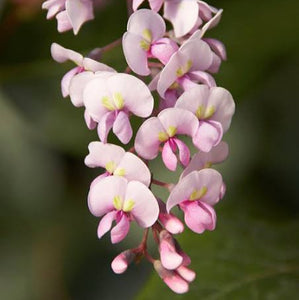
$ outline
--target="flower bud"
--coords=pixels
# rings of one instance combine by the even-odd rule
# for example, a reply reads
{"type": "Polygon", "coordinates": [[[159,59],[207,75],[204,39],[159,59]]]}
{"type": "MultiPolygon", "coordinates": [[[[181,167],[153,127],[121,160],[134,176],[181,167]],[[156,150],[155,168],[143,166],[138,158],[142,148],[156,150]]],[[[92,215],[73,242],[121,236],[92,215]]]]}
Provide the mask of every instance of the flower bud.
{"type": "Polygon", "coordinates": [[[111,264],[111,267],[114,272],[114,273],[119,274],[124,273],[127,269],[128,265],[132,262],[136,255],[130,250],[126,250],[115,257],[111,264]]]}

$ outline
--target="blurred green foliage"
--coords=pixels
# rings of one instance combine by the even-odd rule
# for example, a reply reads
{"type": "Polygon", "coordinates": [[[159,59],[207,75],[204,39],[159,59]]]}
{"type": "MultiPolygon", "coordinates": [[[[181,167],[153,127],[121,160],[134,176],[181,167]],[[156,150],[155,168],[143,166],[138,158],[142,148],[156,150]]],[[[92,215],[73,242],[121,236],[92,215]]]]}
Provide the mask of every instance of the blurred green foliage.
{"type": "MultiPolygon", "coordinates": [[[[88,212],[86,201],[89,183],[100,171],[87,169],[83,162],[89,142],[97,139],[96,133],[88,131],[85,127],[81,109],[76,109],[60,95],[60,79],[72,64],[59,65],[51,60],[49,50],[52,41],[87,54],[92,48],[103,46],[121,36],[126,27],[126,1],[112,0],[101,10],[97,11],[95,20],[84,25],[76,39],[71,33],[57,34],[55,21],[46,21],[44,12],[33,9],[26,13],[9,2],[0,2],[0,125],[1,223],[1,262],[0,281],[1,299],[134,299],[198,299],[202,296],[208,299],[295,299],[298,294],[299,275],[298,240],[298,186],[299,174],[297,158],[298,150],[298,117],[299,41],[298,2],[294,0],[238,1],[228,0],[208,2],[214,6],[225,8],[221,24],[209,34],[223,41],[227,47],[228,59],[217,76],[218,84],[230,90],[238,105],[231,129],[224,139],[230,143],[231,156],[220,168],[228,187],[226,198],[217,205],[218,229],[199,236],[188,230],[178,238],[183,248],[192,258],[191,267],[198,273],[189,294],[181,296],[174,295],[155,274],[150,274],[151,266],[145,263],[131,267],[126,274],[119,276],[113,275],[109,265],[114,256],[122,250],[137,245],[140,231],[134,226],[127,241],[112,247],[107,236],[99,242],[96,236],[97,219],[88,212]]],[[[121,71],[126,67],[120,48],[102,57],[103,61],[121,71]]],[[[162,171],[158,161],[151,165],[160,179],[174,181],[177,175],[162,171]]],[[[167,196],[163,191],[156,189],[161,196],[167,196]]]]}

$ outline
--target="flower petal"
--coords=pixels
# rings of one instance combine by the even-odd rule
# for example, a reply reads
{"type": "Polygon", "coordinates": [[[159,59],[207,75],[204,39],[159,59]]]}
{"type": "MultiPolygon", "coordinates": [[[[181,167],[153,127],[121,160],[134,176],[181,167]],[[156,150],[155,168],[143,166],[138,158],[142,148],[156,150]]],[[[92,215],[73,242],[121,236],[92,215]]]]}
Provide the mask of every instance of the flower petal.
{"type": "Polygon", "coordinates": [[[169,170],[174,171],[176,170],[177,164],[177,158],[175,154],[173,152],[169,143],[169,141],[168,141],[164,144],[162,152],[162,159],[165,165],[169,170]]]}
{"type": "Polygon", "coordinates": [[[142,76],[146,76],[150,74],[151,72],[149,68],[148,67],[148,63],[147,58],[148,60],[147,52],[143,49],[141,48],[140,43],[142,42],[143,38],[139,35],[130,32],[126,32],[123,36],[122,42],[123,50],[126,60],[130,68],[136,73],[142,76]]]}
{"type": "Polygon", "coordinates": [[[117,114],[117,116],[113,124],[113,131],[114,133],[123,144],[127,144],[130,140],[133,134],[132,128],[130,123],[128,115],[125,112],[121,111],[117,114]]]}
{"type": "Polygon", "coordinates": [[[106,233],[111,229],[112,223],[115,219],[117,211],[113,210],[113,211],[108,212],[101,220],[100,222],[97,230],[97,234],[99,239],[106,233]]]}
{"type": "Polygon", "coordinates": [[[91,116],[89,114],[85,108],[84,115],[84,117],[86,124],[88,128],[88,129],[92,130],[96,128],[97,126],[97,122],[93,120],[91,116]]]}
{"type": "Polygon", "coordinates": [[[172,55],[177,51],[179,47],[178,46],[175,42],[167,38],[162,38],[158,40],[151,46],[151,47],[150,51],[152,56],[160,60],[164,65],[167,64],[167,63],[172,55]]]}
{"type": "Polygon", "coordinates": [[[113,161],[117,167],[119,163],[120,163],[125,154],[125,150],[121,147],[113,144],[104,143],[96,141],[97,142],[91,142],[88,147],[89,151],[89,153],[86,157],[85,159],[85,163],[87,166],[92,168],[99,167],[105,168],[105,167],[107,163],[113,161]]]}
{"type": "Polygon", "coordinates": [[[107,81],[107,86],[112,93],[120,93],[123,99],[124,99],[124,103],[125,107],[135,115],[144,118],[149,116],[152,112],[154,104],[154,100],[148,88],[144,82],[132,75],[119,73],[108,78],[107,81]]]}
{"type": "Polygon", "coordinates": [[[159,206],[156,199],[153,194],[143,183],[136,181],[130,181],[128,184],[125,199],[128,200],[132,200],[134,203],[133,209],[130,212],[140,227],[146,228],[151,226],[155,223],[158,218],[159,212],[159,206]]]}
{"type": "Polygon", "coordinates": [[[98,135],[99,137],[102,142],[105,143],[107,142],[108,135],[112,127],[115,120],[115,113],[113,110],[112,112],[108,112],[103,116],[98,124],[98,129],[97,127],[98,135]]]}
{"type": "Polygon", "coordinates": [[[174,139],[179,151],[179,158],[181,163],[185,166],[187,166],[189,164],[190,156],[190,152],[188,147],[185,143],[178,139],[174,139]]]}
{"type": "Polygon", "coordinates": [[[136,135],[135,142],[135,149],[138,154],[139,155],[144,158],[149,160],[153,159],[158,155],[159,151],[159,147],[161,142],[159,139],[159,133],[161,132],[165,132],[165,130],[159,119],[157,117],[153,117],[148,119],[141,125],[136,135]]]}
{"type": "Polygon", "coordinates": [[[214,121],[210,120],[212,121],[200,121],[199,124],[198,129],[196,133],[193,137],[193,144],[200,150],[204,152],[208,152],[221,141],[223,133],[222,125],[218,122],[214,121]]]}
{"type": "Polygon", "coordinates": [[[70,89],[70,85],[72,80],[74,77],[78,72],[80,68],[79,67],[75,67],[66,73],[63,77],[61,83],[61,89],[63,97],[65,97],[69,96],[70,89]]]}
{"type": "Polygon", "coordinates": [[[189,33],[196,23],[198,18],[199,7],[196,1],[165,1],[164,6],[164,18],[168,20],[172,23],[176,37],[181,37],[189,33]]]}
{"type": "Polygon", "coordinates": [[[166,131],[167,130],[171,127],[175,127],[176,129],[176,134],[184,134],[192,137],[196,132],[198,127],[198,121],[194,114],[187,110],[179,108],[167,108],[158,114],[159,119],[163,125],[166,131]]]}
{"type": "Polygon", "coordinates": [[[75,35],[77,34],[83,23],[94,18],[93,9],[93,2],[90,0],[66,0],[66,11],[69,17],[75,35]]]}
{"type": "Polygon", "coordinates": [[[127,186],[127,180],[121,177],[109,176],[99,181],[93,185],[89,192],[88,199],[88,204],[90,212],[97,217],[101,216],[114,209],[113,200],[114,196],[120,196],[123,200],[125,195],[127,186]]]}
{"type": "Polygon", "coordinates": [[[114,244],[122,241],[127,235],[129,231],[130,227],[130,222],[126,214],[122,214],[120,221],[117,224],[111,231],[111,240],[112,244],[114,244]]]}
{"type": "Polygon", "coordinates": [[[128,152],[126,152],[119,163],[117,167],[118,170],[124,170],[125,174],[123,176],[129,181],[136,180],[134,181],[139,181],[149,187],[151,178],[151,174],[148,168],[142,160],[137,156],[132,153],[128,152]]]}
{"type": "Polygon", "coordinates": [[[100,71],[116,73],[116,71],[112,68],[108,66],[105,64],[99,62],[87,57],[83,58],[83,66],[86,71],[90,71],[95,72],[100,71]]]}
{"type": "Polygon", "coordinates": [[[73,28],[70,20],[68,15],[66,11],[65,10],[60,12],[56,15],[57,23],[57,28],[58,32],[62,33],[63,32],[70,30],[73,28]]]}

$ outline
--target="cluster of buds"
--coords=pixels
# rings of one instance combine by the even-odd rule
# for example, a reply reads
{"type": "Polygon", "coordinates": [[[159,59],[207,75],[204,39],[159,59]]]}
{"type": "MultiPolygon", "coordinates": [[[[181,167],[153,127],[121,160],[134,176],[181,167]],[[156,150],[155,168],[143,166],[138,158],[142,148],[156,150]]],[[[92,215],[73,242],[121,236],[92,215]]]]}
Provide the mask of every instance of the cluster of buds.
{"type": "MultiPolygon", "coordinates": [[[[195,272],[188,268],[191,261],[173,236],[184,232],[184,224],[194,232],[200,234],[206,230],[213,231],[216,225],[216,215],[214,207],[225,194],[225,185],[219,172],[212,169],[213,165],[224,161],[228,155],[228,145],[222,141],[223,134],[229,129],[235,106],[232,96],[226,89],[217,86],[212,74],[217,73],[226,55],[224,44],[216,39],[206,38],[207,31],[219,23],[223,11],[197,0],[148,0],[149,9],[139,7],[146,4],[144,0],[128,1],[130,14],[126,31],[121,38],[85,57],[74,51],[53,43],[51,49],[52,56],[59,64],[69,59],[77,65],[62,78],[61,86],[63,97],[69,96],[75,107],[85,107],[84,117],[89,130],[97,129],[99,140],[89,143],[89,152],[84,163],[91,168],[100,168],[104,170],[91,184],[88,196],[88,206],[91,213],[100,219],[97,234],[99,238],[110,231],[111,243],[118,243],[127,236],[131,222],[135,222],[145,230],[140,244],[119,254],[112,262],[112,270],[118,274],[125,272],[129,264],[144,257],[148,260],[168,287],[176,293],[186,293],[195,277],[195,272]],[[128,66],[122,74],[113,68],[95,60],[95,52],[103,53],[121,44],[128,66]],[[159,174],[151,174],[148,162],[155,159],[160,153],[165,167],[172,172],[181,167],[182,171],[177,184],[158,181],[159,174]],[[155,258],[148,252],[147,242],[150,229],[159,252],[159,257],[155,258]],[[166,188],[169,193],[168,199],[159,199],[151,190],[153,183],[166,188]],[[143,122],[135,135],[129,120],[134,115],[143,122]],[[184,223],[171,212],[176,206],[184,215],[184,223]],[[108,142],[111,130],[123,147],[108,142]],[[167,31],[164,18],[171,23],[173,29],[167,31]],[[163,8],[163,17],[158,13],[163,8]],[[131,142],[133,146],[125,148],[131,142]]],[[[82,24],[93,17],[92,0],[47,0],[42,7],[48,9],[48,18],[56,14],[61,31],[72,28],[76,34],[82,24]]]]}

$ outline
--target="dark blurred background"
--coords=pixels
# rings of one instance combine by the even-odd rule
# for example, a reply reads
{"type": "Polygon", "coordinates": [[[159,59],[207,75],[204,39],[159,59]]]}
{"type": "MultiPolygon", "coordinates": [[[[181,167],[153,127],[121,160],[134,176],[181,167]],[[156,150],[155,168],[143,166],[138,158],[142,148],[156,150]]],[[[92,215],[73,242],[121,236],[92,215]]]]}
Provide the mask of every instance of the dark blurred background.
{"type": "MultiPolygon", "coordinates": [[[[298,161],[299,43],[298,0],[209,1],[211,5],[224,9],[223,17],[218,27],[208,34],[221,40],[227,45],[228,58],[217,77],[217,83],[231,91],[237,104],[236,113],[230,130],[223,138],[230,144],[230,157],[220,168],[228,187],[226,197],[216,208],[218,219],[217,229],[199,236],[187,229],[178,239],[184,249],[192,258],[191,266],[197,273],[197,279],[191,286],[189,295],[175,296],[154,273],[148,263],[130,267],[125,275],[114,275],[110,268],[110,262],[120,251],[137,245],[141,234],[137,228],[132,228],[129,237],[121,244],[110,246],[109,235],[98,241],[96,234],[98,220],[89,213],[86,199],[90,182],[100,172],[85,167],[83,162],[89,142],[97,139],[96,133],[86,130],[82,109],[75,109],[68,99],[63,99],[60,92],[60,79],[72,64],[59,65],[51,59],[49,49],[54,41],[85,54],[120,37],[126,28],[126,8],[124,0],[99,1],[95,20],[84,25],[77,38],[71,33],[57,34],[55,20],[47,21],[41,8],[41,0],[1,0],[0,5],[0,146],[1,247],[0,298],[4,300],[65,299],[139,299],[245,299],[297,299],[299,291],[298,211],[299,205],[298,188],[299,182],[298,161]]],[[[121,72],[126,66],[119,47],[103,57],[103,61],[121,72]]],[[[158,162],[151,165],[162,179],[170,180],[171,176],[161,169],[158,162]]]]}

